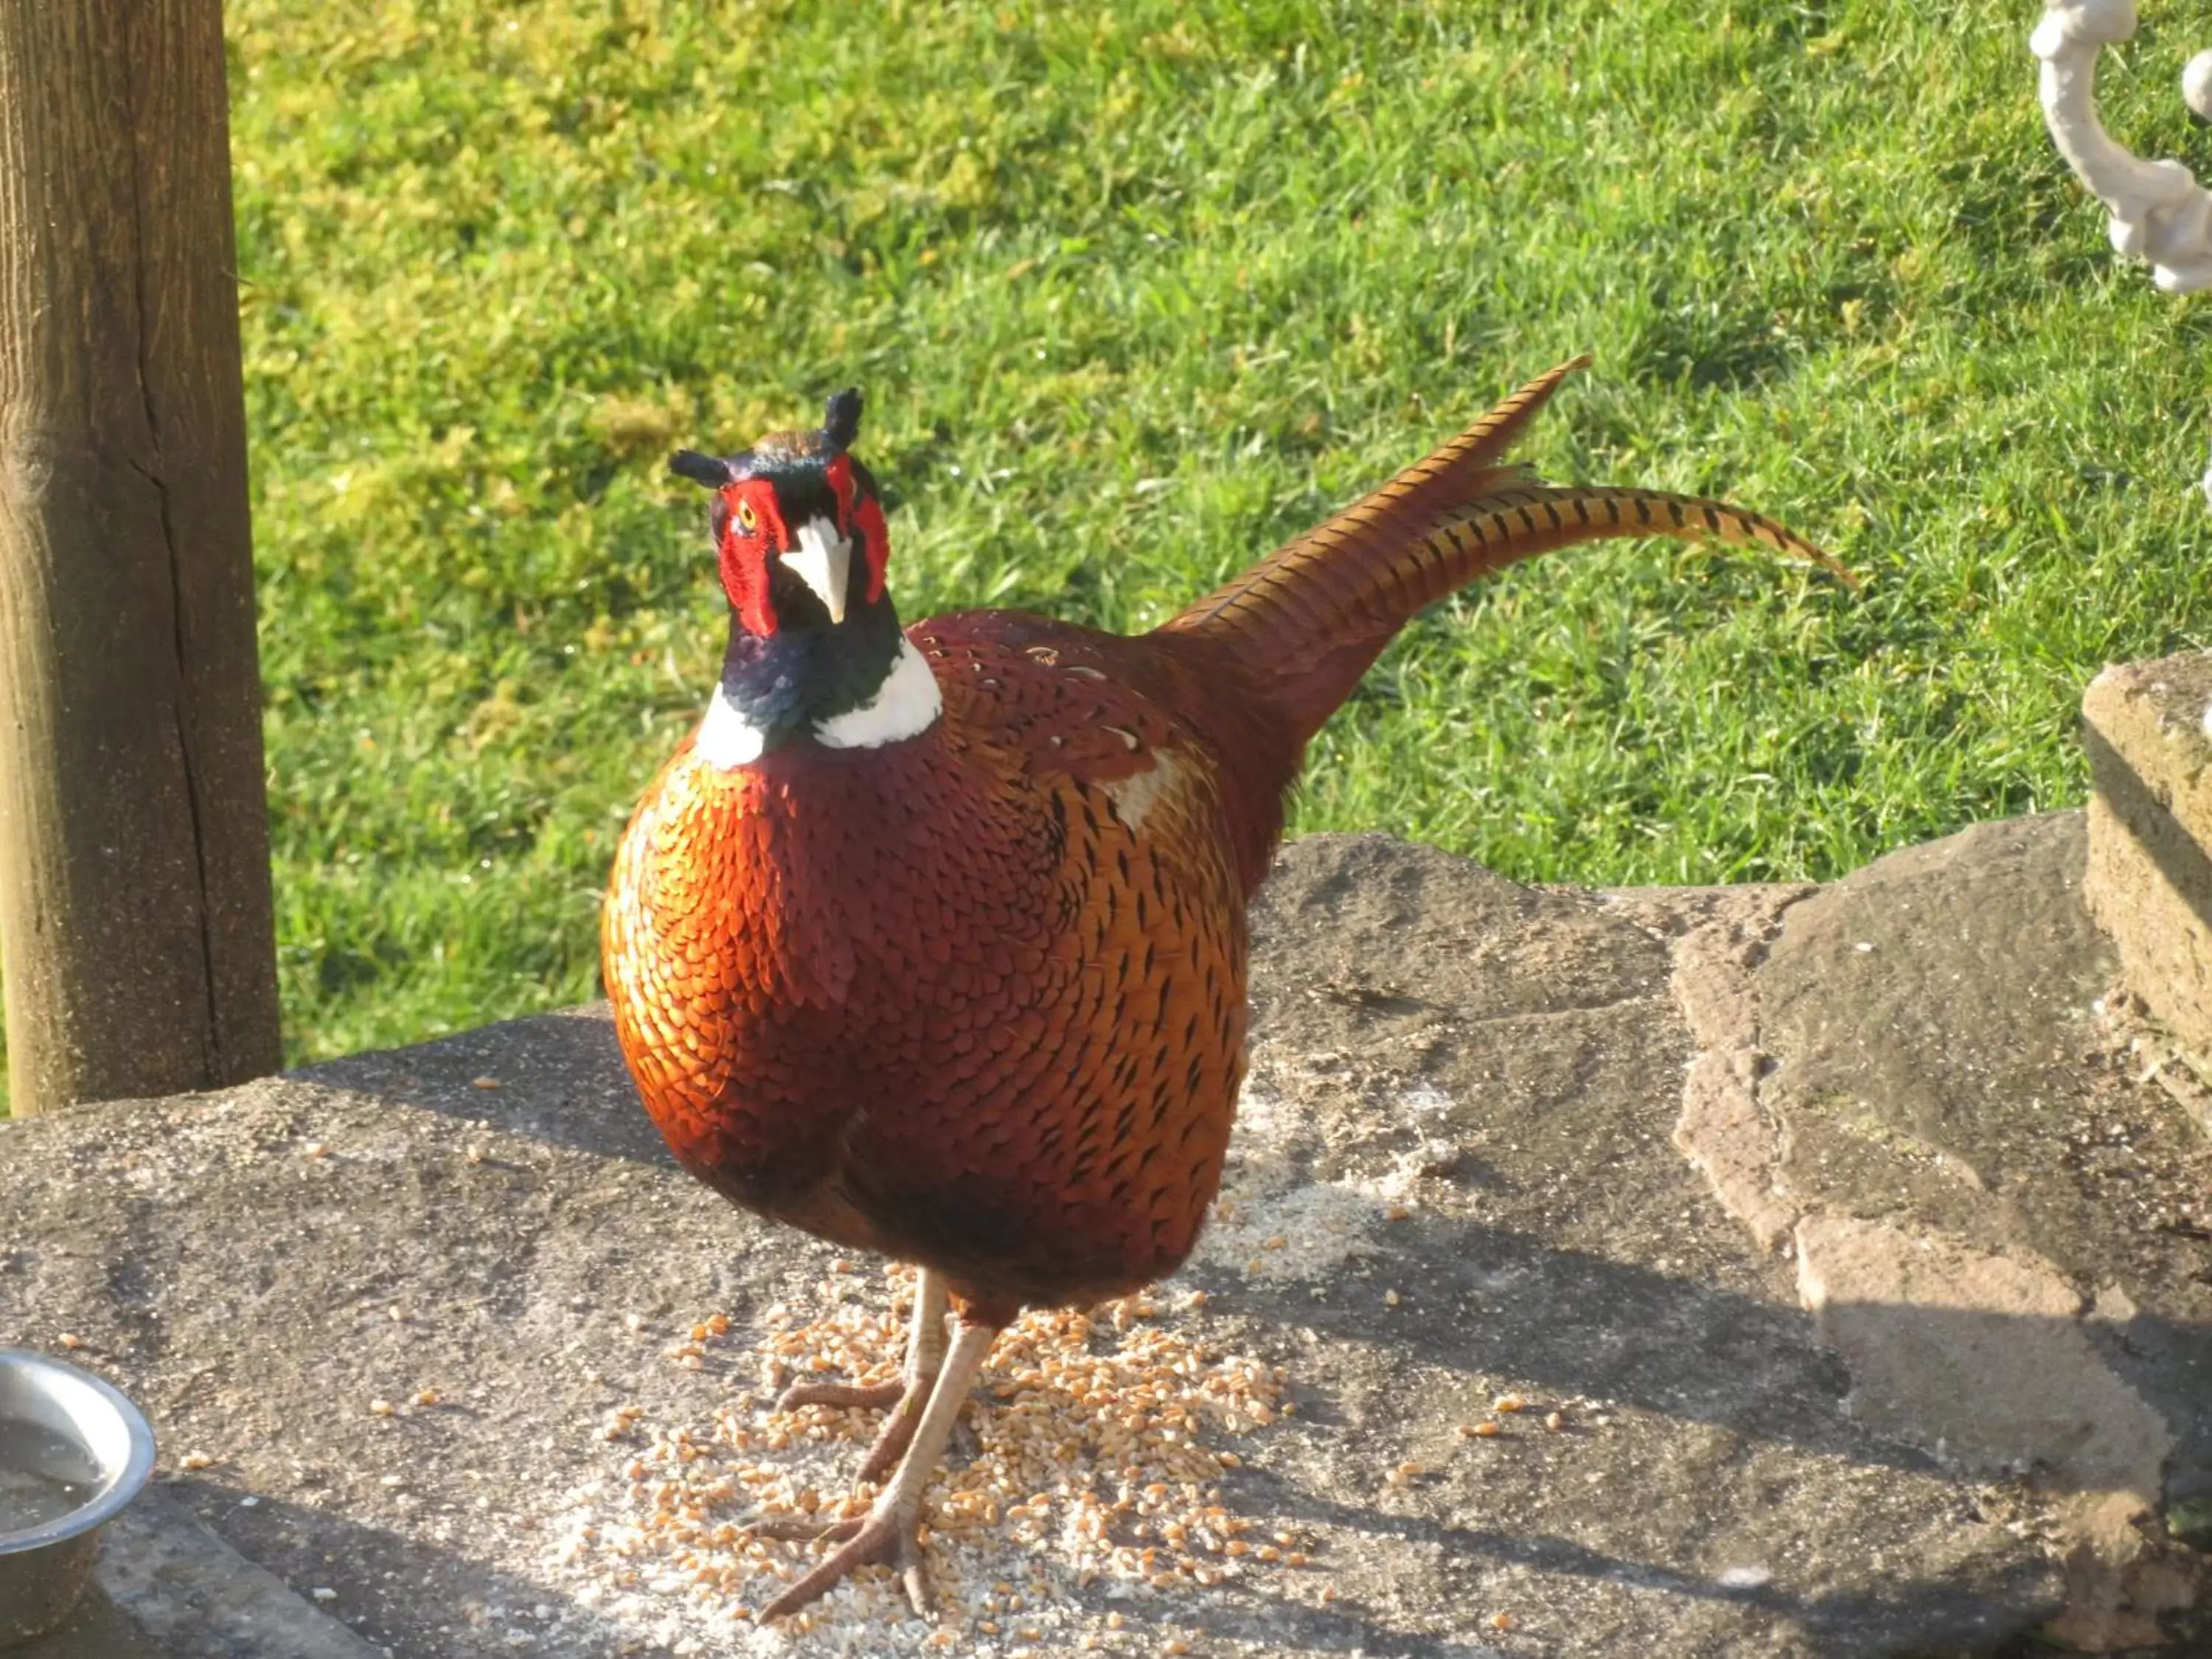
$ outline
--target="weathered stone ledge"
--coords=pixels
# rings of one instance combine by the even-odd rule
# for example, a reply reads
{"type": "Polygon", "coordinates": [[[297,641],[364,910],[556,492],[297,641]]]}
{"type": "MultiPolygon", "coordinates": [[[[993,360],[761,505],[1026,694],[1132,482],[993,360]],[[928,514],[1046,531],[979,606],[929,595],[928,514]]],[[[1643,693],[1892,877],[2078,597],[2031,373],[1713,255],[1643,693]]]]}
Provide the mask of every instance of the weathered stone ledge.
{"type": "MultiPolygon", "coordinates": [[[[1038,1648],[1255,1654],[1845,1656],[1994,1653],[2039,1628],[2084,1645],[2206,1651],[2204,1527],[2212,1480],[2212,1146],[2098,1014],[2118,965],[2082,906],[2083,817],[2063,814],[1995,825],[1895,855],[1831,888],[1592,892],[1528,890],[1456,859],[1381,837],[1317,837],[1289,848],[1256,918],[1255,1073],[1220,1226],[1159,1306],[1175,1335],[1285,1366],[1298,1413],[1240,1440],[1222,1500],[1232,1511],[1288,1517],[1311,1562],[1175,1594],[1070,1583],[1038,1648]],[[1556,1431],[1523,1413],[1488,1439],[1462,1434],[1507,1392],[1562,1415],[1556,1431]]],[[[816,1638],[710,1632],[647,1589],[618,1593],[558,1548],[578,1491],[623,1479],[608,1411],[707,1423],[755,1381],[747,1352],[773,1309],[820,1296],[827,1253],[741,1218],[673,1170],[634,1103],[601,1014],[590,1009],[325,1066],[222,1094],[70,1113],[0,1128],[0,1329],[51,1348],[64,1333],[149,1407],[162,1440],[164,1489],[216,1534],[380,1649],[422,1658],[658,1650],[688,1632],[714,1652],[934,1652],[881,1585],[846,1590],[816,1638]],[[672,1333],[712,1310],[734,1327],[699,1370],[670,1358],[672,1333]]],[[[1013,1620],[999,1638],[965,1628],[970,1651],[1019,1647],[1013,1620]]]]}

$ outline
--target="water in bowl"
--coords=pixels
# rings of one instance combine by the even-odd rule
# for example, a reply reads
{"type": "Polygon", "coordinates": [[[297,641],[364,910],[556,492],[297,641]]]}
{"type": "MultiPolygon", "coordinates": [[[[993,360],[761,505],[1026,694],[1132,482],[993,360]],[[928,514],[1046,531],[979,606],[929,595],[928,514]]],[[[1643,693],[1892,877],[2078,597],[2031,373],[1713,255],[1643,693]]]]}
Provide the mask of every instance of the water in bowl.
{"type": "Polygon", "coordinates": [[[0,1534],[35,1528],[66,1514],[89,1500],[99,1483],[99,1468],[82,1447],[42,1426],[16,1419],[0,1418],[0,1534]]]}

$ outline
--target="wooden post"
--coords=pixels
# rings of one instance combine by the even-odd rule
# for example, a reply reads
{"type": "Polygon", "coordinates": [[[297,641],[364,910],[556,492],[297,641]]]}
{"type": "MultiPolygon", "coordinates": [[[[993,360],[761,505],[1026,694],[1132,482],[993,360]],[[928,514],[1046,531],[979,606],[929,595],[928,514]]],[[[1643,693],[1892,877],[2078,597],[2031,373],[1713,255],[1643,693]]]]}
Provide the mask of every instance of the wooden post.
{"type": "Polygon", "coordinates": [[[0,0],[0,935],[13,1111],[215,1086],[274,1070],[280,1060],[219,0],[0,0]]]}

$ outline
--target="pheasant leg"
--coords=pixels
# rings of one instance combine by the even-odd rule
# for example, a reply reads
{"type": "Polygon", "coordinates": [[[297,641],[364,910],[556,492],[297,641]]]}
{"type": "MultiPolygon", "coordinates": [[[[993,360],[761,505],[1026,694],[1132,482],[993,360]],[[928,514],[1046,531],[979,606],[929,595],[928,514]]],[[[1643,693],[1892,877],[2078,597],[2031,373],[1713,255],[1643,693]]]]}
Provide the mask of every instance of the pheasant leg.
{"type": "MultiPolygon", "coordinates": [[[[942,1277],[926,1267],[920,1272],[902,1381],[875,1385],[804,1383],[787,1388],[776,1402],[778,1411],[810,1404],[890,1409],[890,1415],[859,1468],[857,1480],[877,1480],[896,1462],[912,1438],[946,1353],[947,1291],[942,1277]]],[[[821,1536],[821,1527],[801,1534],[778,1532],[775,1535],[821,1536]]]]}
{"type": "Polygon", "coordinates": [[[916,1535],[923,1494],[939,1462],[960,1411],[999,1330],[995,1325],[963,1323],[951,1342],[895,1477],[875,1500],[865,1519],[839,1523],[825,1533],[845,1539],[838,1549],[769,1604],[759,1615],[762,1621],[784,1617],[813,1601],[860,1566],[882,1561],[894,1567],[917,1614],[931,1614],[933,1596],[916,1535]]]}
{"type": "MultiPolygon", "coordinates": [[[[946,1348],[947,1291],[940,1276],[927,1269],[921,1270],[901,1382],[875,1385],[807,1383],[793,1385],[778,1398],[776,1409],[787,1410],[809,1404],[890,1408],[892,1412],[860,1466],[855,1484],[875,1480],[896,1462],[911,1441],[942,1365],[946,1348]]],[[[866,1517],[829,1520],[795,1516],[753,1514],[738,1523],[757,1536],[798,1541],[848,1539],[859,1533],[866,1517]]]]}

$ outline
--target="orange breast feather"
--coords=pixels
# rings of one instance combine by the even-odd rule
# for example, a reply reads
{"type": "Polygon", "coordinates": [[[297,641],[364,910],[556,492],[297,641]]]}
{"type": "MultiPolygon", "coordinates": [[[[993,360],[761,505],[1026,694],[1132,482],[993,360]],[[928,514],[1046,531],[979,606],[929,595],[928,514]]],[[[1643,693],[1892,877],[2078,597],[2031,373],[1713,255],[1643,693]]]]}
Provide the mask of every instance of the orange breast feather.
{"type": "Polygon", "coordinates": [[[739,1201],[830,1238],[940,1267],[964,1296],[1011,1305],[1115,1293],[1170,1271],[1188,1254],[1218,1182],[1243,1060],[1245,943],[1236,784],[1211,738],[1175,708],[1172,663],[1122,661],[1133,642],[1031,617],[938,618],[911,631],[944,692],[945,717],[922,737],[872,750],[777,749],[750,767],[717,771],[685,748],[649,789],[619,854],[605,928],[605,972],[621,1039],[650,1112],[684,1163],[739,1201]]]}

